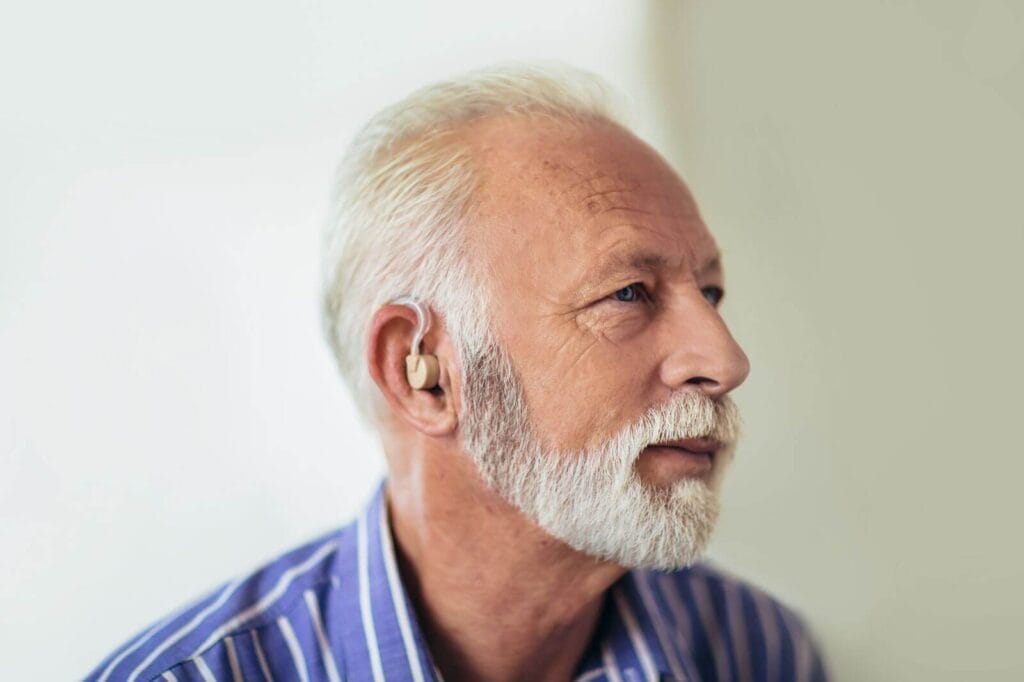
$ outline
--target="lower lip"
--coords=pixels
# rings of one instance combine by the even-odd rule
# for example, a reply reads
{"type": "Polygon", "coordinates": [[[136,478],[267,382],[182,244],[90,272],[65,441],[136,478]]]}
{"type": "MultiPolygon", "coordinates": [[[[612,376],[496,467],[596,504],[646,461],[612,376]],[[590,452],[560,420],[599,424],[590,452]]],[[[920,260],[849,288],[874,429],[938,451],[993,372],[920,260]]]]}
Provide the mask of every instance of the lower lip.
{"type": "Polygon", "coordinates": [[[690,476],[702,476],[710,472],[712,465],[712,453],[700,453],[688,451],[680,448],[661,446],[651,446],[644,449],[643,454],[654,459],[657,464],[670,467],[680,474],[690,476]]]}

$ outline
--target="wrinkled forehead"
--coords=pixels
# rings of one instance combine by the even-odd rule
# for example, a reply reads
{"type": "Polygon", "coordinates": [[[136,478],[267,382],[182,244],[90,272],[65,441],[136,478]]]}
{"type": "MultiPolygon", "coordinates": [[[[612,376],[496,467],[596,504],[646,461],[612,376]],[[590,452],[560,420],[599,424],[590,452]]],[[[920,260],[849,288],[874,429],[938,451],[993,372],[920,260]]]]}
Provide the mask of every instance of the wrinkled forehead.
{"type": "Polygon", "coordinates": [[[494,117],[475,123],[466,134],[484,190],[480,198],[486,203],[499,201],[510,194],[535,200],[550,198],[554,204],[595,213],[612,208],[621,197],[613,195],[616,191],[642,190],[658,193],[662,208],[671,213],[696,212],[693,200],[686,187],[674,172],[654,150],[617,124],[604,121],[580,122],[564,122],[538,117],[494,117]]]}
{"type": "Polygon", "coordinates": [[[656,152],[623,128],[608,122],[570,124],[538,118],[491,119],[473,127],[468,136],[478,176],[474,213],[469,226],[471,248],[486,261],[492,274],[509,280],[526,272],[543,273],[554,286],[562,279],[568,281],[606,256],[628,257],[630,249],[641,251],[659,250],[670,260],[695,268],[718,253],[714,240],[702,221],[696,205],[685,184],[656,152]]]}

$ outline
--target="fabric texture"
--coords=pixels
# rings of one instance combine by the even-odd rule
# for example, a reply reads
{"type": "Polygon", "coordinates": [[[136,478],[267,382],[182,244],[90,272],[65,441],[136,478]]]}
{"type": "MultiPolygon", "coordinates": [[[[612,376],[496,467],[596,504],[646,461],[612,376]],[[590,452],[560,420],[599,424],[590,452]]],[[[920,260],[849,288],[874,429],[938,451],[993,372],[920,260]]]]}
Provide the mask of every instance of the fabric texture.
{"type": "MultiPolygon", "coordinates": [[[[382,481],[360,515],[346,526],[288,552],[248,574],[231,581],[146,629],[113,653],[85,678],[90,682],[151,680],[248,681],[441,681],[425,643],[396,564],[382,481]]],[[[676,572],[632,570],[606,591],[599,623],[576,670],[576,682],[630,682],[675,680],[825,681],[827,673],[817,644],[800,618],[790,609],[758,589],[703,561],[676,572]]]]}

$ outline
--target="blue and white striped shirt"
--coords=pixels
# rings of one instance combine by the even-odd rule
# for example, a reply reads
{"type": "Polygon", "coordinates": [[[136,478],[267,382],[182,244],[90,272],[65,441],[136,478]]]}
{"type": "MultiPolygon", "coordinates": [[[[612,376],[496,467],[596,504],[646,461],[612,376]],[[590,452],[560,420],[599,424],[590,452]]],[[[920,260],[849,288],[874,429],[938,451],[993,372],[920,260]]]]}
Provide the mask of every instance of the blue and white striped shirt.
{"type": "MultiPolygon", "coordinates": [[[[90,682],[168,680],[334,681],[440,681],[396,565],[382,482],[356,521],[283,555],[251,573],[230,582],[145,630],[113,653],[85,678],[90,682]]],[[[815,641],[795,613],[759,590],[703,563],[676,572],[630,571],[607,591],[601,617],[576,671],[576,682],[631,682],[667,680],[819,681],[827,676],[815,641]]]]}

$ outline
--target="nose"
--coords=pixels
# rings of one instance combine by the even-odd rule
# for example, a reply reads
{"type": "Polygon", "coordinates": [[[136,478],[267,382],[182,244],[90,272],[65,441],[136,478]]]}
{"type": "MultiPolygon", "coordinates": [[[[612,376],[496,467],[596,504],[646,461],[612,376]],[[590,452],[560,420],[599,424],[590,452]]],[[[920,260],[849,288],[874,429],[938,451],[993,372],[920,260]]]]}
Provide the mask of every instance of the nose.
{"type": "Polygon", "coordinates": [[[674,309],[666,313],[667,323],[664,330],[667,352],[661,369],[662,381],[674,389],[701,390],[713,399],[719,399],[742,384],[748,376],[750,369],[748,358],[731,334],[720,314],[698,291],[696,297],[689,297],[674,309]]]}

